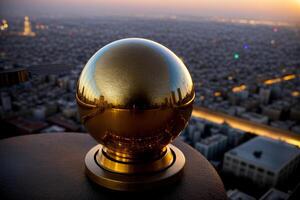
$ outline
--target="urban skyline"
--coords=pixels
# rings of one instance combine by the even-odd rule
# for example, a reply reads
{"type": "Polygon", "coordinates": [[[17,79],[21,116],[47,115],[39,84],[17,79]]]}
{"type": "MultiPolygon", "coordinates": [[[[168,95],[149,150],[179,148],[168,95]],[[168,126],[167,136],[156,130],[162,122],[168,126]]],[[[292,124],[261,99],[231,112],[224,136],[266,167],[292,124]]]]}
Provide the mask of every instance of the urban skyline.
{"type": "MultiPolygon", "coordinates": [[[[182,60],[191,72],[196,92],[195,107],[203,108],[205,112],[200,115],[198,109],[198,118],[192,118],[188,127],[180,134],[182,139],[204,155],[218,171],[223,180],[229,196],[242,195],[244,194],[258,199],[268,192],[279,194],[273,187],[287,195],[295,188],[297,180],[284,187],[278,182],[262,189],[254,182],[253,188],[259,188],[256,192],[246,188],[244,184],[237,184],[233,181],[228,180],[225,168],[234,164],[228,164],[226,156],[234,149],[238,150],[248,144],[253,147],[256,157],[266,152],[253,143],[257,140],[265,140],[261,137],[253,135],[247,131],[231,126],[230,121],[222,121],[222,114],[238,119],[252,122],[292,133],[298,137],[300,133],[300,56],[300,32],[299,27],[282,25],[266,24],[259,24],[249,21],[220,21],[216,20],[188,21],[173,19],[117,18],[75,19],[63,18],[58,19],[44,18],[28,18],[21,17],[12,19],[2,19],[0,35],[0,67],[3,74],[9,70],[15,71],[27,69],[30,75],[26,81],[16,85],[1,87],[1,105],[0,109],[1,123],[1,128],[12,135],[1,135],[1,138],[34,133],[75,131],[86,132],[80,122],[75,101],[76,84],[79,74],[89,58],[99,49],[109,42],[122,38],[131,37],[140,37],[152,39],[165,45],[175,52],[182,60]],[[207,121],[205,117],[209,117],[208,113],[220,113],[221,118],[207,121]]],[[[295,155],[299,155],[299,149],[290,144],[284,144],[280,137],[267,140],[267,145],[282,145],[290,149],[296,148],[295,155]]],[[[250,165],[238,161],[240,168],[232,167],[243,172],[252,173],[250,165]]],[[[298,171],[291,171],[283,177],[298,177],[298,171]]],[[[298,163],[298,157],[289,157],[292,164],[298,163]]],[[[239,171],[236,176],[237,180],[243,180],[248,177],[239,177],[239,171]]],[[[175,90],[176,95],[180,100],[181,92],[175,90]]],[[[257,168],[256,173],[260,176],[261,171],[257,168]]],[[[100,95],[99,100],[106,101],[100,95]]],[[[263,177],[268,177],[268,169],[266,173],[263,177]]],[[[197,116],[197,109],[193,116],[197,116]]]]}

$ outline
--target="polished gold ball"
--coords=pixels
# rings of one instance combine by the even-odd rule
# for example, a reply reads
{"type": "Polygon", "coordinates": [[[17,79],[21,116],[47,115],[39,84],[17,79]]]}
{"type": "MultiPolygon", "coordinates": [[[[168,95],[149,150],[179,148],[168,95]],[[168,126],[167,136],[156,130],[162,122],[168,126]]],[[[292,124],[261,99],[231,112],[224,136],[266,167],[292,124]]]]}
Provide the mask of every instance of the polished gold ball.
{"type": "Polygon", "coordinates": [[[164,46],[150,40],[134,38],[129,38],[116,41],[105,46],[95,53],[90,59],[83,69],[78,81],[76,97],[81,120],[88,131],[97,141],[105,147],[105,152],[113,157],[121,158],[123,162],[139,159],[145,159],[149,156],[159,156],[163,152],[165,148],[185,127],[190,117],[195,94],[192,79],[185,65],[174,53],[164,46]]]}

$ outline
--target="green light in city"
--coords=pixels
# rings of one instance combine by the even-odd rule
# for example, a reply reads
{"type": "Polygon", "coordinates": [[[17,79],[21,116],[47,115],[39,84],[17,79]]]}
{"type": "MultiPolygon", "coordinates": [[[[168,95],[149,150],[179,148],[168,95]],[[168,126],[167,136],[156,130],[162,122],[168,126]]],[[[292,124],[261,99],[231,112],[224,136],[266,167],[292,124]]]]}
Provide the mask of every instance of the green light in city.
{"type": "Polygon", "coordinates": [[[240,57],[238,53],[234,53],[234,59],[239,59],[239,57],[240,57]]]}

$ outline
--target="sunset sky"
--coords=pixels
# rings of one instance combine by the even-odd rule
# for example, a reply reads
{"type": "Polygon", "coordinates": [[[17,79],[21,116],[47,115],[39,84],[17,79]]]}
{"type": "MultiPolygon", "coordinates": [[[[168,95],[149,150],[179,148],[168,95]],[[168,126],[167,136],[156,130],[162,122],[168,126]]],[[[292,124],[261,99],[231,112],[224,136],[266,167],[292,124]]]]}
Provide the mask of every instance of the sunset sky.
{"type": "Polygon", "coordinates": [[[109,15],[141,15],[139,14],[152,15],[163,14],[170,15],[210,16],[233,17],[248,17],[257,18],[280,19],[300,19],[300,0],[1,0],[1,14],[11,13],[26,14],[60,14],[84,16],[109,15]]]}

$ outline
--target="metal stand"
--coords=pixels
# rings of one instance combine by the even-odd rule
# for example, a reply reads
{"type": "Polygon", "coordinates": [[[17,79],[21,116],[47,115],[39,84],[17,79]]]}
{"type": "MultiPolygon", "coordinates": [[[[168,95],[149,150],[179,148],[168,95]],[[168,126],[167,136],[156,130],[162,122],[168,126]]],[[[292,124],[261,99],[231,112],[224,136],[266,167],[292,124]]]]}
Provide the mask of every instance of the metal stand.
{"type": "MultiPolygon", "coordinates": [[[[183,154],[176,146],[170,145],[170,149],[173,156],[173,163],[167,168],[159,172],[140,174],[123,174],[111,172],[102,168],[97,161],[97,156],[102,153],[103,146],[99,144],[91,149],[87,154],[85,158],[86,173],[89,178],[94,182],[102,186],[113,190],[124,191],[137,191],[151,189],[155,187],[159,187],[165,184],[169,184],[174,182],[179,179],[182,173],[185,162],[185,158],[183,154]]],[[[134,164],[130,163],[127,165],[136,165],[134,164]]]]}

